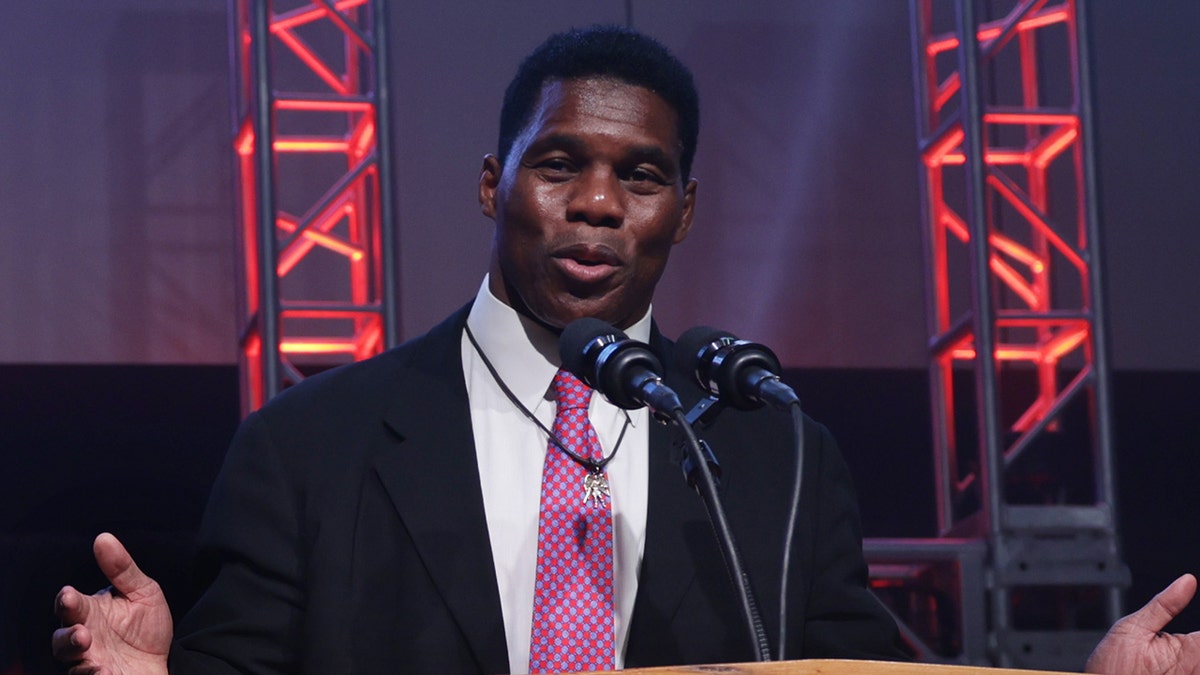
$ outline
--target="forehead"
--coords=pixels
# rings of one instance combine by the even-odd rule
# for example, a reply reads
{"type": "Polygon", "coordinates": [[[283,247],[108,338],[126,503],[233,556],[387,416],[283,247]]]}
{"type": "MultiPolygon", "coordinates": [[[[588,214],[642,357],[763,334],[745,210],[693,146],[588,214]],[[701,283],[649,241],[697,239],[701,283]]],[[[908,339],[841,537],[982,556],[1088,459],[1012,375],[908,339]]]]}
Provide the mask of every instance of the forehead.
{"type": "Polygon", "coordinates": [[[665,100],[650,89],[608,77],[576,79],[550,80],[544,83],[529,120],[512,149],[526,148],[537,139],[557,135],[584,135],[643,144],[657,144],[677,156],[683,149],[678,134],[678,114],[665,100]]]}

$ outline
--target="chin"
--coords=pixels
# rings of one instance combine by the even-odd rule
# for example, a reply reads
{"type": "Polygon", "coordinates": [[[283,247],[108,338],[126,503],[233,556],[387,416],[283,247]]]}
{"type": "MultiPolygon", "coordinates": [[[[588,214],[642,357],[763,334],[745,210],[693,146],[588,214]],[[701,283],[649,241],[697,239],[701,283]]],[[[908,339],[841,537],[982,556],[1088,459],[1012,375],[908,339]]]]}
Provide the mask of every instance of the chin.
{"type": "Polygon", "coordinates": [[[611,319],[606,316],[602,313],[584,310],[572,311],[561,310],[557,311],[544,313],[537,313],[535,319],[544,326],[556,332],[560,332],[573,322],[581,318],[593,317],[612,323],[611,319]]]}
{"type": "Polygon", "coordinates": [[[567,292],[568,302],[558,302],[531,309],[530,313],[538,322],[547,327],[559,332],[574,321],[581,318],[597,318],[622,329],[622,317],[630,316],[630,312],[622,313],[619,307],[615,307],[611,296],[587,297],[582,298],[567,292]]]}

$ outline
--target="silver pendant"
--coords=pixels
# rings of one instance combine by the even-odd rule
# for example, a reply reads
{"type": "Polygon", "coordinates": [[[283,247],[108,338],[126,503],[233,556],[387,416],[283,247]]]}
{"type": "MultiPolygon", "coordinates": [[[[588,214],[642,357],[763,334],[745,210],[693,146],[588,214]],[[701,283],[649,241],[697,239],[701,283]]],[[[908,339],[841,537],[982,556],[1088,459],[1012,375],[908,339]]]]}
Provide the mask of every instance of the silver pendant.
{"type": "Polygon", "coordinates": [[[602,507],[605,501],[610,495],[609,485],[605,476],[602,471],[589,471],[586,475],[583,482],[584,490],[584,494],[583,501],[585,506],[590,499],[595,507],[602,507]]]}

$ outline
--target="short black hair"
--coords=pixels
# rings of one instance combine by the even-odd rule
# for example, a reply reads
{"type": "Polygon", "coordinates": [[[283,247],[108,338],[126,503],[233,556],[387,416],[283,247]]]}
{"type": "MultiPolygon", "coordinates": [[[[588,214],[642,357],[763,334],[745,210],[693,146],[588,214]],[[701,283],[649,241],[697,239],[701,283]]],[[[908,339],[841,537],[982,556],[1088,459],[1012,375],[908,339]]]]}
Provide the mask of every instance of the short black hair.
{"type": "Polygon", "coordinates": [[[517,137],[530,119],[546,81],[607,77],[651,90],[665,100],[677,113],[677,131],[682,148],[680,169],[684,178],[689,177],[697,142],[699,123],[698,95],[691,72],[664,46],[652,38],[628,28],[617,26],[598,25],[583,29],[573,29],[552,35],[524,59],[506,91],[500,118],[498,153],[501,163],[505,162],[517,137]]]}

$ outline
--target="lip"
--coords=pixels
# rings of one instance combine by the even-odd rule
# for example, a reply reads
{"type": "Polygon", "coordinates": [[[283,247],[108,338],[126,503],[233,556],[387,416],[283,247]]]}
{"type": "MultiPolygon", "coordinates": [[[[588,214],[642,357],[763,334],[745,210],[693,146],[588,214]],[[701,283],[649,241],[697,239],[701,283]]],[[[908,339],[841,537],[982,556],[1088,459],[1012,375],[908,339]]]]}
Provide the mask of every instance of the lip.
{"type": "Polygon", "coordinates": [[[555,250],[551,256],[561,271],[571,280],[582,283],[591,284],[601,282],[615,273],[624,263],[618,254],[610,247],[603,245],[576,244],[555,250]]]}

